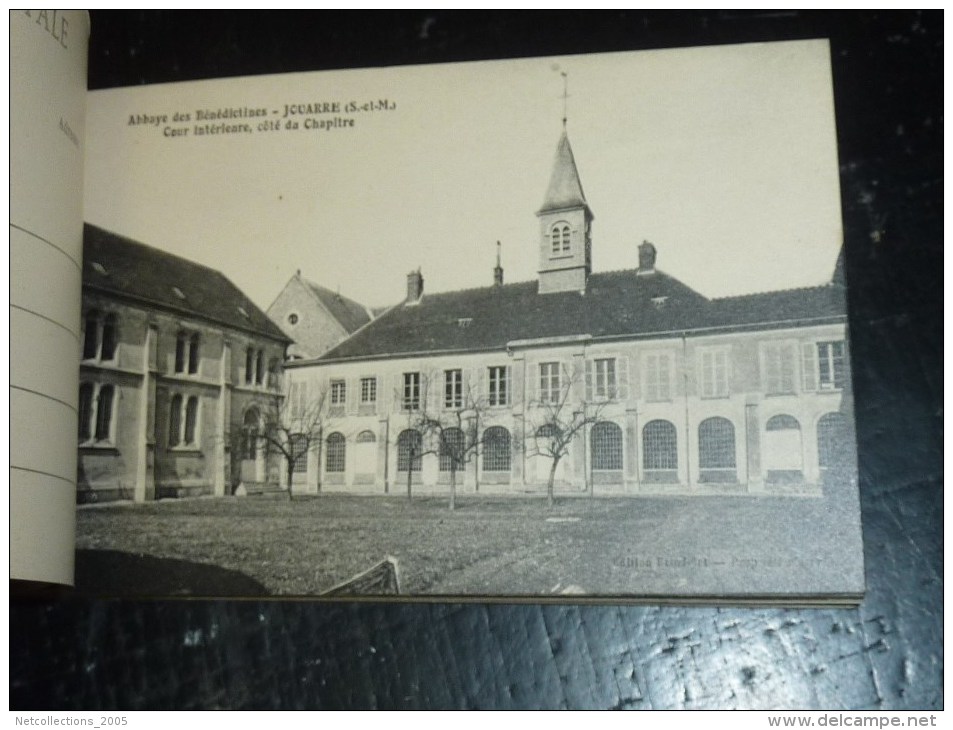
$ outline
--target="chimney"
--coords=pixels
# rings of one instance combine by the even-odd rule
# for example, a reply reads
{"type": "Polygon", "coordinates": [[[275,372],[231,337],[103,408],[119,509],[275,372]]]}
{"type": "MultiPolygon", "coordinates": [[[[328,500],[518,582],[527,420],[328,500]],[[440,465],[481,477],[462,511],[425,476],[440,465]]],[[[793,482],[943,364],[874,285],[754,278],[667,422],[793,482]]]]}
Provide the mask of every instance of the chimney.
{"type": "Polygon", "coordinates": [[[423,279],[420,268],[407,274],[407,294],[406,303],[415,303],[420,299],[423,293],[423,279]]]}
{"type": "Polygon", "coordinates": [[[501,245],[499,241],[497,241],[496,265],[493,271],[494,279],[494,286],[502,286],[503,282],[503,269],[501,265],[501,245]]]}
{"type": "Polygon", "coordinates": [[[638,246],[639,261],[638,274],[647,274],[654,273],[655,269],[656,255],[656,249],[654,245],[647,241],[642,241],[644,242],[638,246]]]}

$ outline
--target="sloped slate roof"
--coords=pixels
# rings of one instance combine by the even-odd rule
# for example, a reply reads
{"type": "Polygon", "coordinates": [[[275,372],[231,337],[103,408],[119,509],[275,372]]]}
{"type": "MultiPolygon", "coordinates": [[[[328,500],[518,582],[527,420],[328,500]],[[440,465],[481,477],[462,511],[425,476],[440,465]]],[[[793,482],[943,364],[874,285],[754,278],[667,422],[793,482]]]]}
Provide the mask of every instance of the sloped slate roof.
{"type": "Polygon", "coordinates": [[[559,141],[553,169],[543,204],[540,209],[539,213],[581,206],[588,206],[584,194],[572,151],[566,132],[564,131],[559,141]]]}
{"type": "Polygon", "coordinates": [[[341,295],[312,282],[302,279],[303,282],[321,302],[346,331],[351,334],[372,319],[366,308],[360,304],[341,295]]]}
{"type": "Polygon", "coordinates": [[[284,342],[290,342],[289,338],[237,287],[219,271],[154,248],[90,224],[84,224],[84,241],[83,285],[100,291],[118,295],[201,319],[207,320],[284,342]]]}
{"type": "Polygon", "coordinates": [[[398,305],[322,356],[319,361],[434,352],[502,349],[514,341],[590,335],[596,337],[635,337],[672,332],[753,326],[845,316],[844,290],[834,285],[710,300],[661,271],[639,275],[637,270],[591,274],[585,295],[578,292],[538,294],[536,281],[446,293],[425,294],[419,303],[398,305]]]}

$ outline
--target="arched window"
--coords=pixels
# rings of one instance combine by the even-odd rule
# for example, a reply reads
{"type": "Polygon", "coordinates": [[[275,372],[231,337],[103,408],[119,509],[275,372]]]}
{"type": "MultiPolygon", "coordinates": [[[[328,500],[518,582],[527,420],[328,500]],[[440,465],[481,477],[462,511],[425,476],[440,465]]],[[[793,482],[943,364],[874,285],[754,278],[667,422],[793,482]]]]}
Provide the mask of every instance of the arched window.
{"type": "Polygon", "coordinates": [[[817,432],[818,466],[823,469],[840,466],[844,462],[845,452],[849,443],[847,431],[847,422],[843,414],[836,412],[826,413],[817,423],[817,432]]]}
{"type": "Polygon", "coordinates": [[[255,460],[257,457],[257,448],[259,421],[259,415],[257,410],[253,408],[246,412],[243,420],[242,435],[242,458],[246,460],[255,460]]]}
{"type": "Polygon", "coordinates": [[[113,385],[87,383],[81,383],[78,414],[78,433],[80,442],[112,442],[112,427],[115,396],[116,391],[113,385]]]}
{"type": "Polygon", "coordinates": [[[766,431],[800,430],[800,425],[795,417],[785,414],[780,414],[774,416],[768,420],[765,427],[766,431]]]}
{"type": "Polygon", "coordinates": [[[439,470],[443,472],[458,471],[462,465],[463,450],[465,441],[463,431],[458,428],[448,428],[441,433],[441,444],[439,456],[439,470]]]}
{"type": "Polygon", "coordinates": [[[185,409],[185,427],[184,444],[192,445],[196,443],[196,432],[197,426],[199,399],[195,396],[190,396],[187,401],[185,409]]]}
{"type": "Polygon", "coordinates": [[[592,470],[623,470],[623,438],[622,429],[615,423],[605,421],[597,423],[593,426],[591,434],[592,470]]]}
{"type": "Polygon", "coordinates": [[[180,394],[176,394],[171,398],[169,418],[169,437],[168,442],[170,447],[178,446],[181,442],[181,420],[183,396],[180,394]]]}
{"type": "Polygon", "coordinates": [[[112,313],[104,315],[98,310],[93,309],[86,313],[82,360],[91,360],[110,361],[115,359],[118,341],[117,333],[118,331],[117,316],[112,313]]]}
{"type": "Polygon", "coordinates": [[[333,432],[327,438],[326,461],[326,471],[329,473],[340,473],[345,471],[346,455],[346,440],[343,434],[339,432],[333,432]]]}
{"type": "Polygon", "coordinates": [[[779,414],[769,418],[765,425],[762,461],[765,471],[765,481],[769,484],[797,484],[803,482],[801,427],[796,418],[787,414],[779,414]]]}
{"type": "Polygon", "coordinates": [[[509,472],[511,468],[511,450],[510,446],[511,440],[509,431],[505,428],[500,426],[494,426],[487,429],[484,434],[483,470],[490,472],[509,472]]]}
{"type": "Polygon", "coordinates": [[[705,482],[736,482],[735,431],[732,423],[727,419],[720,417],[712,417],[700,422],[698,429],[698,438],[700,481],[705,482]]]}
{"type": "Polygon", "coordinates": [[[401,432],[398,437],[397,442],[397,470],[405,472],[410,471],[415,472],[419,472],[421,467],[421,461],[422,439],[421,435],[417,430],[409,429],[401,432]]]}
{"type": "Polygon", "coordinates": [[[646,424],[643,430],[643,466],[648,480],[654,477],[672,477],[678,465],[677,448],[677,433],[674,425],[668,421],[660,420],[653,420],[646,424]]]}
{"type": "Polygon", "coordinates": [[[356,438],[356,443],[376,443],[376,437],[374,433],[370,430],[366,430],[359,433],[356,438]]]}
{"type": "Polygon", "coordinates": [[[539,427],[536,432],[536,437],[540,439],[551,439],[556,437],[558,433],[556,428],[553,424],[547,423],[539,427]]]}
{"type": "Polygon", "coordinates": [[[561,248],[563,253],[568,253],[571,247],[570,244],[570,230],[569,226],[562,226],[560,231],[561,237],[561,248]]]}
{"type": "Polygon", "coordinates": [[[566,224],[561,222],[554,225],[551,231],[551,252],[553,256],[569,253],[571,249],[570,227],[566,224]]]}

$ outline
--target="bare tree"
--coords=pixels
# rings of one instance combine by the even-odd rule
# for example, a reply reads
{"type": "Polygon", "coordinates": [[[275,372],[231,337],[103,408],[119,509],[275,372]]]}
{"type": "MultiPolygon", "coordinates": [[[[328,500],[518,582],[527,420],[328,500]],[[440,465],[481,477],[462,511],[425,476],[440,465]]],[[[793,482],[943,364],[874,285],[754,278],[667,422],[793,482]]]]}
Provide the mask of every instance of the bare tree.
{"type": "MultiPolygon", "coordinates": [[[[456,504],[457,475],[478,457],[487,441],[487,430],[481,430],[487,419],[488,402],[471,382],[464,382],[463,370],[433,372],[424,377],[421,386],[421,396],[412,409],[407,409],[408,427],[421,433],[420,452],[411,456],[411,461],[424,455],[435,455],[440,459],[442,468],[449,472],[449,508],[454,511],[456,504]]],[[[408,473],[408,499],[411,494],[410,477],[408,473]]]]}
{"type": "Polygon", "coordinates": [[[531,403],[527,442],[527,456],[544,456],[550,460],[547,488],[548,506],[554,506],[554,483],[559,464],[569,453],[575,438],[585,433],[585,429],[599,421],[609,400],[615,397],[615,384],[611,384],[601,400],[591,403],[581,390],[583,372],[553,363],[554,371],[540,374],[541,382],[539,397],[531,403]]]}
{"type": "Polygon", "coordinates": [[[328,425],[327,391],[323,389],[310,393],[304,382],[290,384],[287,394],[274,386],[254,400],[261,417],[261,424],[250,437],[255,439],[258,446],[263,446],[266,451],[279,454],[285,465],[289,500],[291,498],[293,478],[296,466],[319,444],[328,425]]]}

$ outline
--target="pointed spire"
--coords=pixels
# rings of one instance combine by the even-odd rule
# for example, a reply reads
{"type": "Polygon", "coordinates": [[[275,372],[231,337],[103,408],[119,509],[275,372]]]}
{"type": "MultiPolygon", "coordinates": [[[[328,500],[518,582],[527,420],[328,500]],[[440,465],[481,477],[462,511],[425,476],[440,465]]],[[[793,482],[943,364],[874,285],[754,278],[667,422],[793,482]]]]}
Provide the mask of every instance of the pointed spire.
{"type": "Polygon", "coordinates": [[[560,138],[552,173],[543,204],[538,213],[577,207],[588,207],[583,191],[567,134],[565,129],[560,138]]]}

